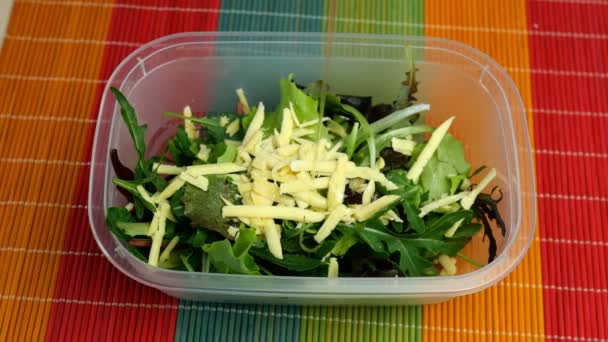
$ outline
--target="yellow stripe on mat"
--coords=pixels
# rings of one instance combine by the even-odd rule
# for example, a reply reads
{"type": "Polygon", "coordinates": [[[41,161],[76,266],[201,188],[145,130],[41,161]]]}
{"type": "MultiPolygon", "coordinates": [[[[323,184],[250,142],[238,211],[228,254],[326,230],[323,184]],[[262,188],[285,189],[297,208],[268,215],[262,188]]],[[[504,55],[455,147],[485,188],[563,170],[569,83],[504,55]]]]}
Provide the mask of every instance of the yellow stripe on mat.
{"type": "Polygon", "coordinates": [[[96,44],[76,44],[72,41],[60,43],[57,38],[105,40],[112,12],[110,7],[71,7],[15,2],[0,60],[0,155],[0,190],[0,274],[0,340],[41,340],[45,334],[65,237],[71,210],[84,210],[83,203],[73,204],[80,167],[87,163],[80,162],[84,154],[85,138],[91,121],[87,119],[90,115],[98,85],[97,81],[105,46],[96,44]]]}
{"type": "MultiPolygon", "coordinates": [[[[519,340],[524,341],[544,339],[544,326],[540,248],[537,228],[536,237],[527,256],[514,272],[496,286],[477,294],[467,296],[442,304],[425,306],[423,311],[424,341],[494,341],[519,340]]],[[[500,1],[479,0],[464,2],[448,0],[425,0],[425,35],[441,37],[460,41],[477,48],[489,55],[508,70],[520,70],[511,75],[522,95],[525,108],[532,108],[531,84],[529,70],[529,57],[527,29],[526,0],[500,1]]],[[[530,134],[533,134],[532,113],[527,113],[530,134]]]]}

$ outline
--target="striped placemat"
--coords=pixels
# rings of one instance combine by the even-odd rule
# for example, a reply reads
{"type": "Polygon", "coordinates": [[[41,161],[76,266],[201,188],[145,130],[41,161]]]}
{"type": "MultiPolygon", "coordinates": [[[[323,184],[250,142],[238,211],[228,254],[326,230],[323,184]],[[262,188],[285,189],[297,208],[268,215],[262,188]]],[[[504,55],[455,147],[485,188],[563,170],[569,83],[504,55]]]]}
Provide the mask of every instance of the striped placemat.
{"type": "Polygon", "coordinates": [[[351,307],[315,307],[220,304],[178,301],[128,279],[103,258],[90,233],[86,210],[90,153],[101,91],[115,66],[140,44],[168,34],[186,31],[325,31],[329,4],[323,1],[197,0],[15,0],[0,59],[0,340],[201,340],[284,341],[307,340],[364,341],[476,341],[497,340],[608,341],[608,233],[603,224],[608,218],[608,4],[602,0],[561,0],[457,1],[445,0],[337,1],[336,31],[343,32],[440,36],[461,41],[487,53],[507,69],[521,91],[532,131],[538,187],[539,229],[526,259],[508,278],[486,291],[433,306],[351,307]]]}

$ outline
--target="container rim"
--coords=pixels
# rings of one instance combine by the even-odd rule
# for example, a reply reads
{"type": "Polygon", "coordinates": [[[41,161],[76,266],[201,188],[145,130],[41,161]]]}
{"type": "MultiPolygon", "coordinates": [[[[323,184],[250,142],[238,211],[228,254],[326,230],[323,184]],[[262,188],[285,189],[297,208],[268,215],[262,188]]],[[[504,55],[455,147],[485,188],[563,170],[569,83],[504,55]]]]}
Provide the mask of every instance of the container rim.
{"type": "MultiPolygon", "coordinates": [[[[516,257],[508,255],[517,235],[508,240],[501,254],[491,263],[477,270],[463,274],[446,277],[423,277],[383,278],[398,283],[399,291],[386,292],[386,296],[395,295],[418,295],[439,294],[448,296],[468,294],[487,288],[508,275],[521,261],[526,254],[533,239],[536,228],[536,201],[532,200],[530,210],[532,226],[525,239],[521,249],[516,257]],[[414,292],[408,291],[408,285],[418,288],[422,285],[432,288],[437,287],[442,291],[414,292]],[[452,285],[468,283],[478,285],[457,286],[446,289],[441,284],[449,280],[452,285]]],[[[366,293],[345,291],[332,291],[340,288],[344,285],[356,282],[366,286],[378,281],[379,278],[351,278],[347,277],[332,279],[322,277],[266,276],[239,275],[210,273],[198,273],[194,275],[179,271],[161,269],[150,266],[131,254],[114,238],[120,250],[111,253],[102,242],[93,222],[93,193],[89,188],[88,201],[88,215],[93,235],[104,256],[117,268],[126,275],[143,284],[165,291],[178,290],[189,290],[213,293],[227,293],[256,295],[271,291],[252,289],[243,290],[203,287],[192,287],[174,286],[162,281],[152,281],[144,277],[133,274],[115,259],[116,254],[126,258],[131,258],[130,262],[142,267],[144,272],[152,271],[157,275],[164,275],[163,279],[186,275],[212,277],[229,279],[234,278],[250,279],[254,277],[285,281],[295,281],[305,279],[323,280],[334,285],[326,289],[332,294],[353,296],[370,294],[366,293]]],[[[514,82],[505,70],[489,56],[481,51],[463,43],[443,38],[424,36],[414,36],[336,33],[334,39],[372,40],[387,42],[418,42],[424,48],[425,43],[431,42],[446,47],[453,47],[459,50],[450,52],[462,55],[461,50],[468,54],[463,56],[472,61],[481,61],[492,67],[490,74],[496,72],[504,83],[499,83],[500,88],[505,87],[517,96],[515,101],[521,112],[525,143],[529,146],[530,140],[525,110],[521,96],[514,82]]],[[[323,33],[273,32],[184,32],[161,37],[144,44],[132,52],[115,68],[105,86],[100,103],[100,115],[113,81],[123,69],[139,55],[148,49],[157,45],[182,38],[210,38],[209,42],[214,43],[218,38],[227,39],[233,38],[230,42],[249,42],[250,38],[271,39],[286,38],[291,40],[299,38],[322,43],[327,35],[323,33]]],[[[530,167],[531,197],[536,199],[534,162],[530,150],[525,154],[530,167]]],[[[108,143],[94,139],[89,182],[90,187],[94,180],[93,164],[96,159],[98,144],[108,143]]],[[[303,297],[319,295],[319,292],[285,291],[285,293],[303,297]]],[[[520,234],[521,216],[514,230],[520,234]]],[[[521,184],[521,177],[517,166],[518,173],[516,177],[517,185],[521,184]]],[[[523,155],[515,152],[516,164],[523,155]]],[[[95,132],[96,138],[101,125],[98,121],[95,132]]],[[[130,72],[139,66],[140,61],[131,68],[130,72]]],[[[267,42],[279,42],[274,39],[267,42]]],[[[504,97],[505,90],[501,89],[504,97]]]]}

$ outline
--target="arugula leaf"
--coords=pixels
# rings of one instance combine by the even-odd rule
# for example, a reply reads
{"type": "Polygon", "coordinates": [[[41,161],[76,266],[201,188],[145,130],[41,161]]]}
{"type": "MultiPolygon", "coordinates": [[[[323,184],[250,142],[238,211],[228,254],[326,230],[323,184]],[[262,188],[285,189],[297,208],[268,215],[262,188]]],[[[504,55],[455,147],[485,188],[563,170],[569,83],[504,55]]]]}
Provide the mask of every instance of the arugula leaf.
{"type": "Polygon", "coordinates": [[[349,249],[360,241],[360,240],[356,232],[352,231],[347,231],[339,238],[331,250],[331,254],[338,256],[343,256],[347,253],[349,249]]]}
{"type": "Polygon", "coordinates": [[[132,239],[132,237],[125,233],[123,229],[119,228],[119,222],[135,222],[134,218],[131,215],[127,209],[123,208],[112,207],[108,208],[106,216],[106,224],[110,231],[115,234],[118,239],[124,241],[128,241],[132,239]]]}
{"type": "Polygon", "coordinates": [[[184,206],[184,215],[190,219],[192,227],[197,228],[203,228],[217,232],[228,239],[234,239],[228,232],[228,228],[234,220],[222,217],[222,209],[224,203],[221,197],[235,204],[238,199],[238,190],[228,177],[221,175],[211,175],[207,177],[209,181],[208,190],[204,191],[196,187],[189,184],[184,185],[185,192],[182,198],[184,206]]]}
{"type": "Polygon", "coordinates": [[[379,220],[372,220],[359,225],[355,229],[361,239],[376,253],[387,258],[394,253],[399,253],[399,261],[397,265],[401,272],[410,276],[419,276],[431,274],[435,271],[432,262],[420,256],[419,247],[427,247],[419,242],[419,246],[412,240],[394,234],[387,230],[379,220]]]}
{"type": "Polygon", "coordinates": [[[407,220],[411,228],[418,233],[424,233],[426,229],[425,225],[423,220],[419,217],[420,211],[416,205],[406,200],[402,205],[405,213],[407,217],[407,220]]]}
{"type": "Polygon", "coordinates": [[[209,235],[208,231],[200,229],[197,229],[194,234],[190,235],[190,236],[185,242],[185,243],[190,245],[193,247],[201,247],[207,242],[209,235]]]}
{"type": "Polygon", "coordinates": [[[284,254],[282,259],[277,259],[269,252],[267,248],[252,248],[249,253],[254,256],[260,258],[273,263],[281,267],[292,271],[301,272],[311,270],[323,265],[323,264],[320,260],[311,258],[305,255],[301,254],[284,254]]]}
{"type": "Polygon", "coordinates": [[[143,261],[147,263],[147,257],[136,247],[128,243],[133,237],[126,234],[124,230],[119,228],[120,222],[135,222],[134,218],[131,215],[127,209],[123,208],[112,207],[108,209],[106,215],[106,225],[108,228],[119,240],[127,242],[125,245],[124,245],[134,256],[143,261]]]}
{"type": "Polygon", "coordinates": [[[192,165],[193,161],[197,159],[194,147],[198,147],[198,143],[193,142],[189,139],[187,134],[183,125],[179,125],[178,129],[174,137],[168,141],[167,145],[173,159],[174,163],[178,166],[185,166],[192,165]]]}
{"type": "Polygon", "coordinates": [[[464,224],[468,224],[473,217],[473,212],[469,210],[460,210],[455,212],[443,215],[437,219],[431,222],[427,222],[427,230],[423,233],[418,236],[421,238],[433,238],[438,239],[442,238],[446,231],[454,225],[454,224],[462,219],[464,224]]]}
{"type": "Polygon", "coordinates": [[[211,263],[217,272],[223,273],[240,274],[246,274],[255,275],[260,274],[259,268],[254,259],[248,252],[257,239],[255,229],[246,228],[242,228],[233,246],[227,239],[204,245],[203,250],[208,256],[211,263]]]}
{"type": "MultiPolygon", "coordinates": [[[[140,181],[131,181],[123,180],[115,177],[111,180],[114,184],[130,192],[134,197],[135,201],[139,200],[142,205],[151,212],[154,213],[156,212],[156,207],[151,203],[142,199],[140,193],[138,192],[136,187],[143,183],[140,181]]],[[[138,202],[134,202],[137,208],[138,202]]]]}
{"type": "Polygon", "coordinates": [[[393,194],[401,196],[404,199],[410,202],[413,206],[417,207],[420,206],[422,190],[420,186],[413,183],[411,180],[407,179],[407,172],[402,169],[396,169],[389,171],[386,175],[387,179],[396,185],[397,185],[398,189],[392,191],[388,191],[380,186],[378,190],[385,194],[393,194]]]}
{"type": "Polygon", "coordinates": [[[468,224],[461,224],[457,231],[456,231],[452,237],[452,238],[456,239],[461,238],[470,238],[477,234],[481,229],[483,225],[476,223],[470,223],[468,224]]]}
{"type": "Polygon", "coordinates": [[[182,187],[174,194],[169,199],[169,203],[173,214],[178,222],[184,222],[189,220],[185,215],[185,208],[183,200],[183,197],[186,191],[186,187],[182,187]]]}
{"type": "MultiPolygon", "coordinates": [[[[424,257],[425,253],[431,253],[431,255],[446,254],[452,256],[457,254],[464,246],[468,242],[468,238],[457,238],[447,239],[442,235],[434,234],[442,231],[442,227],[448,224],[453,219],[460,219],[467,215],[471,216],[472,212],[466,212],[458,216],[454,215],[450,220],[439,220],[428,230],[433,232],[428,234],[414,235],[395,234],[390,231],[378,220],[372,220],[356,226],[348,226],[342,225],[338,227],[342,232],[355,231],[364,242],[375,252],[379,255],[388,258],[395,253],[399,255],[399,261],[395,263],[402,272],[410,276],[434,275],[436,271],[430,258],[424,257]]],[[[450,225],[445,230],[449,229],[450,225]]]]}
{"type": "Polygon", "coordinates": [[[138,164],[140,168],[144,168],[142,164],[145,159],[145,153],[146,149],[145,144],[145,134],[147,125],[139,125],[137,119],[135,112],[135,110],[122,93],[117,89],[111,86],[111,90],[115,97],[120,107],[122,117],[133,140],[134,147],[139,157],[138,164]]]}

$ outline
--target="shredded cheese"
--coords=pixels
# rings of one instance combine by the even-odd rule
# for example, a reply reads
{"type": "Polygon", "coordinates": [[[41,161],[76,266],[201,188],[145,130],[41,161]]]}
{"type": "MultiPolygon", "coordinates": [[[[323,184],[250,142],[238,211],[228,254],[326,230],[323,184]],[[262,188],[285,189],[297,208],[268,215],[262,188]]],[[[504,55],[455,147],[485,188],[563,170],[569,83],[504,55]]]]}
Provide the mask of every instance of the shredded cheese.
{"type": "Polygon", "coordinates": [[[156,196],[155,195],[154,201],[155,203],[159,203],[166,200],[172,196],[185,184],[185,180],[179,177],[175,177],[165,188],[161,193],[156,196]]]}
{"type": "Polygon", "coordinates": [[[323,241],[328,237],[338,224],[345,216],[349,214],[349,210],[343,205],[340,205],[333,209],[330,213],[314,237],[315,241],[319,243],[323,241]]]}
{"type": "Polygon", "coordinates": [[[391,145],[394,151],[409,156],[412,154],[416,144],[413,140],[405,139],[392,138],[391,141],[391,145]]]}
{"type": "Polygon", "coordinates": [[[345,174],[347,166],[348,161],[345,155],[340,155],[336,163],[336,167],[335,172],[331,175],[328,186],[327,197],[327,205],[329,210],[333,210],[338,206],[343,203],[346,183],[346,176],[345,174]]]}
{"type": "Polygon", "coordinates": [[[461,203],[462,207],[467,210],[471,208],[476,198],[479,194],[496,176],[496,171],[493,167],[488,173],[476,187],[463,198],[462,197],[461,203]]]}
{"type": "Polygon", "coordinates": [[[436,150],[446,134],[448,130],[455,118],[456,117],[451,117],[434,130],[428,142],[422,150],[413,165],[408,172],[406,177],[411,180],[415,183],[418,183],[418,180],[424,168],[436,150]]]}
{"type": "Polygon", "coordinates": [[[192,176],[189,172],[185,172],[181,174],[180,173],[179,179],[192,185],[204,191],[207,191],[209,182],[207,178],[201,175],[197,176],[192,176]]]}
{"type": "Polygon", "coordinates": [[[187,135],[190,140],[195,140],[199,137],[199,133],[193,122],[189,119],[192,117],[192,112],[189,106],[186,106],[183,111],[184,117],[184,128],[187,135]]]}
{"type": "Polygon", "coordinates": [[[173,165],[168,164],[164,164],[154,163],[153,166],[153,170],[155,170],[157,174],[175,175],[179,175],[180,173],[184,171],[184,168],[173,165]]]}
{"type": "Polygon", "coordinates": [[[305,209],[281,206],[275,206],[269,205],[265,206],[249,205],[235,205],[233,206],[226,206],[222,208],[222,213],[223,217],[235,217],[279,219],[308,223],[313,223],[320,222],[325,218],[325,214],[320,212],[305,209]]]}
{"type": "Polygon", "coordinates": [[[244,113],[247,114],[251,111],[250,108],[250,107],[244,94],[244,92],[242,88],[238,88],[237,90],[236,88],[236,94],[243,108],[244,113]]]}
{"type": "Polygon", "coordinates": [[[152,198],[142,185],[140,184],[141,185],[137,185],[136,189],[144,201],[145,201],[153,205],[154,205],[154,202],[152,198]]]}
{"type": "Polygon", "coordinates": [[[429,203],[423,206],[420,210],[419,217],[423,217],[427,215],[427,214],[440,208],[457,202],[466,196],[469,192],[461,192],[454,195],[444,197],[438,200],[429,203]]]}
{"type": "Polygon", "coordinates": [[[152,242],[149,255],[148,261],[149,265],[158,266],[159,260],[160,251],[164,235],[165,235],[166,223],[168,212],[170,211],[170,207],[168,203],[165,202],[161,203],[157,212],[158,216],[158,224],[152,236],[152,242]]]}
{"type": "Polygon", "coordinates": [[[220,163],[218,164],[208,164],[188,166],[186,170],[190,175],[195,176],[209,175],[226,174],[241,172],[245,171],[246,167],[239,165],[235,163],[220,163]]]}
{"type": "Polygon", "coordinates": [[[372,217],[381,210],[388,206],[392,203],[400,198],[398,195],[386,195],[366,205],[363,205],[354,212],[354,217],[360,222],[365,221],[372,217]]]}
{"type": "Polygon", "coordinates": [[[328,273],[328,278],[336,278],[338,277],[339,269],[339,265],[337,260],[335,257],[331,257],[329,262],[328,273]]]}
{"type": "Polygon", "coordinates": [[[201,160],[206,162],[208,159],[210,155],[211,151],[205,144],[200,144],[199,149],[199,151],[197,155],[197,158],[201,160]]]}
{"type": "Polygon", "coordinates": [[[226,130],[226,134],[227,132],[229,136],[232,137],[237,134],[240,128],[240,120],[236,119],[227,125],[226,130]]]}
{"type": "Polygon", "coordinates": [[[262,127],[264,120],[265,116],[264,111],[264,105],[260,102],[258,105],[256,112],[245,134],[243,141],[243,145],[247,144],[251,139],[255,133],[259,132],[262,127]]]}

